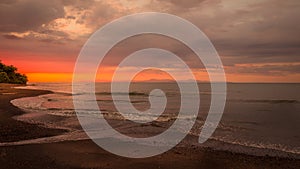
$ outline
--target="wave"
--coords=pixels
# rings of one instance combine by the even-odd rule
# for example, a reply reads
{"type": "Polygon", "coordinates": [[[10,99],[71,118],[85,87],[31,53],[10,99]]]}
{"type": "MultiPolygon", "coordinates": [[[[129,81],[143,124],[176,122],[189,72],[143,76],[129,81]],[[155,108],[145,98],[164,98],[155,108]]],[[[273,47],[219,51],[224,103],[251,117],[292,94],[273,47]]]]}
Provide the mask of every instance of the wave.
{"type": "MultiPolygon", "coordinates": [[[[250,119],[243,121],[237,121],[237,119],[232,119],[227,125],[219,124],[218,130],[213,137],[204,144],[212,148],[221,149],[249,154],[253,153],[255,155],[264,153],[260,152],[268,152],[266,154],[277,156],[288,153],[295,154],[299,158],[300,155],[299,144],[293,142],[300,138],[293,138],[292,144],[284,141],[284,136],[278,141],[274,139],[274,144],[272,144],[266,140],[262,140],[253,136],[253,138],[249,137],[247,141],[245,138],[237,139],[244,136],[241,131],[249,133],[254,132],[259,132],[256,127],[264,127],[263,125],[255,121],[250,121],[250,119]]],[[[62,118],[68,119],[62,122],[58,121],[52,121],[53,125],[50,127],[56,127],[60,125],[73,128],[74,125],[77,120],[75,111],[68,106],[73,105],[72,100],[72,93],[61,92],[64,90],[53,90],[54,94],[45,95],[32,98],[22,98],[12,101],[13,104],[21,108],[23,108],[29,111],[34,111],[38,115],[42,113],[53,115],[63,116],[62,118]]],[[[253,106],[264,104],[271,104],[266,106],[277,104],[284,104],[291,105],[300,103],[298,97],[293,95],[289,96],[284,96],[283,98],[269,97],[274,99],[266,99],[265,95],[257,98],[250,99],[243,95],[242,95],[241,99],[232,97],[227,101],[253,103],[248,105],[253,106]]],[[[106,96],[114,94],[124,96],[122,95],[136,96],[136,99],[131,100],[131,103],[150,102],[145,98],[149,96],[149,93],[138,91],[140,92],[132,92],[128,93],[118,92],[99,92],[95,95],[100,96],[97,101],[105,103],[108,102],[112,102],[111,98],[106,96]]],[[[73,136],[57,137],[51,141],[51,139],[35,140],[37,142],[46,142],[61,141],[65,139],[75,140],[79,138],[82,139],[87,139],[82,131],[75,130],[75,133],[71,134],[73,136]],[[77,132],[81,133],[82,137],[81,138],[77,132]]],[[[101,108],[101,112],[106,118],[116,120],[127,120],[117,112],[112,112],[110,107],[106,105],[105,110],[101,108]]],[[[176,115],[172,116],[164,116],[156,121],[161,122],[167,122],[176,120],[176,115]]],[[[145,118],[152,118],[151,114],[143,116],[136,114],[132,114],[132,118],[136,120],[149,120],[145,118]]],[[[199,122],[197,117],[184,117],[186,122],[189,123],[196,118],[200,129],[205,118],[199,122]]],[[[31,116],[23,116],[23,121],[31,122],[34,120],[31,116]]],[[[166,95],[178,96],[178,93],[171,91],[166,91],[166,95]]],[[[198,130],[194,132],[189,133],[197,137],[199,134],[198,130]]],[[[49,125],[49,119],[45,118],[39,118],[42,120],[47,120],[45,126],[49,125]]],[[[152,126],[157,127],[162,127],[157,123],[151,123],[152,126]]],[[[202,92],[201,95],[210,95],[210,92],[202,92]]],[[[82,95],[89,94],[87,93],[76,93],[82,95]]],[[[31,141],[23,142],[24,143],[28,143],[31,141]]],[[[115,100],[119,102],[123,100],[115,100]]],[[[238,113],[237,117],[240,117],[238,113]]]]}
{"type": "MultiPolygon", "coordinates": [[[[76,113],[71,109],[48,108],[48,109],[42,111],[50,115],[56,115],[63,116],[67,119],[63,121],[53,121],[50,123],[46,120],[38,115],[38,113],[41,113],[41,110],[35,111],[34,109],[33,113],[39,118],[32,118],[36,116],[23,114],[15,119],[31,123],[43,124],[45,127],[54,128],[52,127],[64,128],[68,128],[70,132],[66,133],[62,135],[49,138],[43,138],[12,143],[7,144],[5,143],[0,143],[0,146],[9,145],[27,144],[38,143],[45,143],[58,142],[66,140],[79,140],[88,139],[83,131],[75,129],[79,126],[74,127],[74,124],[78,125],[77,122],[76,113]]],[[[206,146],[218,150],[222,150],[247,154],[260,156],[261,155],[280,156],[289,157],[300,158],[300,150],[289,147],[286,145],[274,144],[258,142],[250,141],[233,140],[229,138],[224,138],[220,136],[214,136],[202,145],[197,146],[206,146]]],[[[127,120],[117,112],[111,112],[103,111],[102,113],[106,118],[114,120],[127,120]]],[[[230,131],[234,132],[237,130],[236,126],[227,126],[221,123],[220,123],[218,128],[226,131],[230,131]]],[[[164,116],[156,121],[158,122],[168,122],[174,120],[176,120],[176,116],[164,116]]],[[[145,120],[146,116],[140,116],[134,113],[132,118],[141,120],[141,121],[145,120]]],[[[150,123],[151,126],[160,128],[164,126],[159,123],[150,123]]],[[[196,117],[183,117],[189,124],[191,119],[198,118],[196,117]]],[[[198,132],[196,131],[195,132],[191,132],[188,134],[198,137],[198,132]]],[[[197,120],[198,125],[202,126],[204,121],[202,120],[197,120]]],[[[148,117],[152,115],[149,113],[148,117]]]]}

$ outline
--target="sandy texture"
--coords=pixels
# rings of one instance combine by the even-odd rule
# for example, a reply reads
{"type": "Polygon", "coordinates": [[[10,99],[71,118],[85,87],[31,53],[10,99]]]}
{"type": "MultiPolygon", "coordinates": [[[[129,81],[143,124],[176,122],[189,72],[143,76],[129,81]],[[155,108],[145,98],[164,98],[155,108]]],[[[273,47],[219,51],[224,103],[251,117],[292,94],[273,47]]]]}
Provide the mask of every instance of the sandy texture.
{"type": "MultiPolygon", "coordinates": [[[[300,168],[300,160],[286,158],[270,157],[267,156],[261,157],[247,155],[201,148],[192,146],[185,148],[179,146],[161,155],[149,158],[141,159],[130,159],[114,155],[107,152],[102,149],[89,140],[82,141],[71,141],[55,143],[39,144],[33,144],[14,146],[0,146],[0,169],[26,169],[35,168],[39,169],[46,168],[52,169],[61,168],[65,169],[70,168],[86,168],[121,169],[152,169],[156,168],[160,169],[164,168],[177,169],[209,168],[216,169],[220,168],[227,169],[263,169],[300,168]]],[[[12,117],[24,113],[19,109],[13,106],[9,101],[16,98],[46,94],[50,92],[46,91],[12,89],[10,85],[2,85],[0,87],[0,142],[9,142],[37,138],[51,136],[60,134],[66,131],[55,129],[49,129],[41,127],[37,125],[29,124],[14,120],[12,117]]]]}

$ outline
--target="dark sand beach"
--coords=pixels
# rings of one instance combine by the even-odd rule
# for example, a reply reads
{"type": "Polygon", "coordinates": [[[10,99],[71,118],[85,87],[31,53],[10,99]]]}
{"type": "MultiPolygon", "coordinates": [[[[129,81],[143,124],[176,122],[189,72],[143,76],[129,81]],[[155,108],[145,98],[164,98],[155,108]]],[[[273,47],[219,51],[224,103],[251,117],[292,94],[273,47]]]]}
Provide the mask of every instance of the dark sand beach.
{"type": "MultiPolygon", "coordinates": [[[[161,155],[149,158],[139,159],[131,159],[117,156],[105,151],[99,147],[90,140],[84,140],[82,141],[67,141],[54,143],[34,144],[17,145],[9,146],[0,146],[0,169],[26,169],[35,168],[39,169],[44,168],[54,169],[59,168],[77,168],[130,169],[151,169],[155,168],[188,169],[198,168],[227,169],[275,169],[300,168],[300,159],[264,156],[254,156],[224,151],[217,151],[207,148],[191,147],[176,147],[169,151],[161,155]]],[[[58,135],[66,131],[58,129],[51,129],[32,124],[29,124],[15,120],[11,117],[25,113],[10,103],[10,100],[22,97],[28,97],[51,93],[49,91],[29,90],[18,89],[10,88],[14,85],[0,84],[0,143],[18,141],[51,136],[58,135]]]]}

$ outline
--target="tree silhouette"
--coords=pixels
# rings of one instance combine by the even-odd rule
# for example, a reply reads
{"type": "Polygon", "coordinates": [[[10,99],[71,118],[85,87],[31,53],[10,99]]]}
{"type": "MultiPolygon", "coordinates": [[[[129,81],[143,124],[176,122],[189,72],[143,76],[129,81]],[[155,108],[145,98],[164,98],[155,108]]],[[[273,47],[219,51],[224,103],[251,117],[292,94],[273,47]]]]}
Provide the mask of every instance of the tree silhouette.
{"type": "Polygon", "coordinates": [[[5,83],[22,84],[26,84],[28,80],[26,75],[18,73],[17,70],[17,68],[12,65],[8,66],[4,64],[0,61],[0,83],[5,83]]]}

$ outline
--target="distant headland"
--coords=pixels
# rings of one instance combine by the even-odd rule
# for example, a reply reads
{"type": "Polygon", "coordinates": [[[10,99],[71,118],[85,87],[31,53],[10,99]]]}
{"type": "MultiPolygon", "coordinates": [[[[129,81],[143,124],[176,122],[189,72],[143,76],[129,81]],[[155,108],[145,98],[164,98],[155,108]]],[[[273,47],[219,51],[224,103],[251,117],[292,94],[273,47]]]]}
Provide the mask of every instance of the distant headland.
{"type": "Polygon", "coordinates": [[[4,64],[0,61],[0,83],[4,83],[21,84],[26,84],[28,80],[26,75],[18,73],[17,70],[17,68],[12,65],[8,66],[4,64]]]}

